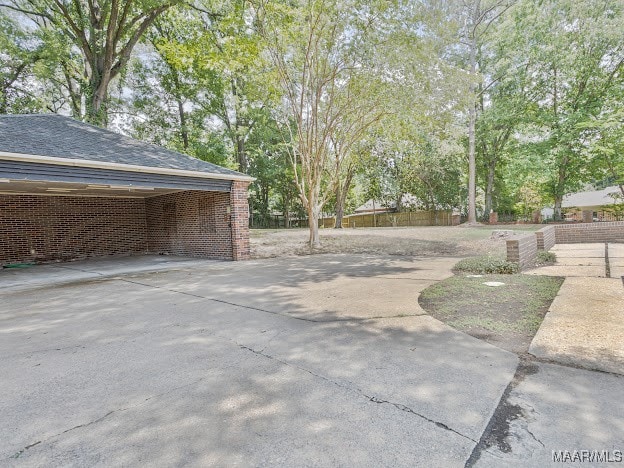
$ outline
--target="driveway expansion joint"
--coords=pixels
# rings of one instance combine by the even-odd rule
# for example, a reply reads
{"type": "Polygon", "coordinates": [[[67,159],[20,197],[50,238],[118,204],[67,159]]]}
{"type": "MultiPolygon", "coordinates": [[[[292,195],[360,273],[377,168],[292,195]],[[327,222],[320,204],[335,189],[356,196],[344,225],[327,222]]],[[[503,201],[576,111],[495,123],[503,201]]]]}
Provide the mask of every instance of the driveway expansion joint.
{"type": "Polygon", "coordinates": [[[261,312],[299,321],[321,324],[328,323],[351,322],[364,322],[372,320],[395,318],[402,318],[423,316],[428,314],[424,313],[418,314],[402,314],[391,316],[380,316],[360,318],[350,317],[339,319],[323,320],[306,318],[282,313],[260,308],[236,303],[215,298],[209,297],[169,288],[159,286],[119,277],[117,280],[137,285],[189,296],[232,306],[261,312]]]}

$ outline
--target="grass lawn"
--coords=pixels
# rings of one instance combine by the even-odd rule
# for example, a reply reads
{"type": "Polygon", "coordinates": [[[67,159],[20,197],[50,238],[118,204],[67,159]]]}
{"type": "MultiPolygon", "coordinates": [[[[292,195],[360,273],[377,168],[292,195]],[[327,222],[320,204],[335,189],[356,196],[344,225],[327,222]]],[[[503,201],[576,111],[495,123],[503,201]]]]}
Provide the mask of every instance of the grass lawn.
{"type": "Polygon", "coordinates": [[[491,274],[475,277],[465,274],[459,274],[431,286],[422,292],[419,301],[424,310],[435,318],[459,330],[507,350],[520,354],[526,353],[533,337],[537,331],[550,305],[563,282],[563,278],[517,274],[509,275],[501,275],[491,274]],[[482,284],[486,282],[501,282],[505,285],[495,287],[482,284]]]}

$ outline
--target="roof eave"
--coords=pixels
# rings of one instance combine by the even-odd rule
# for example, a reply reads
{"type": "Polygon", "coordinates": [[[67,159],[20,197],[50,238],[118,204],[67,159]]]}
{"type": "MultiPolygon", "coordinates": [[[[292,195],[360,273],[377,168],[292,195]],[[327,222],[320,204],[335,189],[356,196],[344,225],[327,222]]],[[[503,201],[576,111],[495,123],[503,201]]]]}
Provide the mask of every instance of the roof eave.
{"type": "Polygon", "coordinates": [[[0,151],[0,159],[5,160],[51,164],[69,166],[116,170],[130,172],[141,172],[171,175],[185,177],[198,177],[202,178],[239,181],[252,182],[255,178],[242,174],[240,175],[234,174],[223,174],[211,172],[194,171],[188,170],[135,165],[88,160],[65,158],[61,158],[37,155],[18,153],[13,153],[0,151]]]}

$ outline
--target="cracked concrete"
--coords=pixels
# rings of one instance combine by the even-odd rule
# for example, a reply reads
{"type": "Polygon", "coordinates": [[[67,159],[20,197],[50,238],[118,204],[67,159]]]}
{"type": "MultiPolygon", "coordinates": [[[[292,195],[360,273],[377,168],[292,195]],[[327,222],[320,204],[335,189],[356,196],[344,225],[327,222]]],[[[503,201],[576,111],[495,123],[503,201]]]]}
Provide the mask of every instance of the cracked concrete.
{"type": "MultiPolygon", "coordinates": [[[[469,440],[476,443],[477,441],[468,436],[465,435],[441,422],[433,420],[422,414],[421,414],[406,406],[395,402],[384,400],[374,396],[370,396],[365,394],[360,390],[331,379],[299,366],[295,366],[296,368],[322,379],[339,387],[347,389],[356,392],[369,401],[378,404],[389,404],[402,411],[410,413],[430,423],[434,424],[438,427],[456,434],[469,440]]],[[[292,365],[287,362],[276,358],[263,352],[264,348],[258,351],[243,345],[239,345],[241,348],[270,359],[274,359],[286,365],[292,365]]],[[[270,344],[271,339],[267,345],[270,344]]]]}
{"type": "Polygon", "coordinates": [[[313,257],[232,264],[209,262],[201,266],[119,276],[38,289],[9,288],[2,293],[7,308],[0,312],[0,371],[4,379],[0,391],[0,464],[11,466],[118,465],[153,464],[317,466],[462,466],[479,438],[515,368],[517,357],[452,329],[423,314],[416,301],[401,304],[386,300],[400,290],[421,289],[423,278],[430,284],[449,275],[451,261],[352,256],[313,257]],[[375,295],[366,295],[375,281],[383,287],[375,295]],[[327,283],[329,294],[318,286],[327,283]]]}
{"type": "MultiPolygon", "coordinates": [[[[170,269],[89,276],[99,270],[88,264],[82,281],[37,289],[20,287],[13,276],[0,294],[4,308],[0,312],[0,415],[0,466],[186,465],[213,466],[391,466],[464,467],[489,424],[501,399],[521,409],[500,440],[508,444],[511,451],[499,454],[497,445],[486,447],[480,452],[479,466],[491,466],[546,451],[569,439],[544,436],[544,401],[554,377],[536,391],[526,385],[542,384],[540,372],[510,387],[518,361],[516,356],[454,330],[424,314],[415,300],[421,287],[449,276],[454,259],[433,259],[322,255],[238,263],[208,262],[181,265],[173,262],[170,269]],[[390,298],[406,291],[403,304],[390,298]]],[[[602,379],[604,391],[580,400],[590,412],[577,420],[556,401],[549,401],[554,417],[567,413],[579,432],[594,408],[611,431],[620,430],[616,416],[605,413],[606,403],[621,400],[621,380],[602,379]]],[[[589,381],[564,389],[572,392],[589,381]]],[[[616,447],[616,439],[600,438],[616,447]]]]}
{"type": "MultiPolygon", "coordinates": [[[[517,382],[506,395],[507,404],[519,408],[519,414],[508,422],[509,427],[504,439],[508,449],[504,450],[495,444],[485,447],[469,466],[482,467],[498,467],[537,468],[563,465],[553,461],[553,451],[593,450],[610,452],[621,451],[624,446],[624,406],[622,402],[624,391],[624,377],[613,374],[608,374],[544,363],[534,363],[537,371],[517,382]]],[[[591,467],[610,466],[614,463],[592,463],[586,465],[591,467]]]]}

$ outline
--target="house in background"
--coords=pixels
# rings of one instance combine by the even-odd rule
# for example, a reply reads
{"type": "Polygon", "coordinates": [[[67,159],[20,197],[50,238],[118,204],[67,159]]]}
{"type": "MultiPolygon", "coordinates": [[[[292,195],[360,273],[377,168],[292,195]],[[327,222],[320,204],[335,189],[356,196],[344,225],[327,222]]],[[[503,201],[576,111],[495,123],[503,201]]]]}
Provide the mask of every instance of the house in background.
{"type": "MultiPolygon", "coordinates": [[[[354,214],[382,213],[392,213],[397,211],[396,205],[396,201],[391,201],[384,204],[382,201],[370,199],[365,203],[354,210],[354,214]]],[[[401,203],[404,208],[412,208],[418,206],[419,200],[414,196],[410,194],[404,194],[401,199],[401,203]]]]}
{"type": "Polygon", "coordinates": [[[582,221],[582,211],[591,212],[593,221],[617,221],[624,213],[624,198],[618,186],[612,186],[601,190],[587,191],[571,194],[564,197],[562,203],[562,210],[566,219],[572,221],[582,221]]]}
{"type": "Polygon", "coordinates": [[[142,142],[59,115],[0,115],[0,264],[72,260],[100,256],[152,253],[239,260],[249,258],[249,244],[247,187],[253,179],[243,174],[169,150],[142,142]]]}

